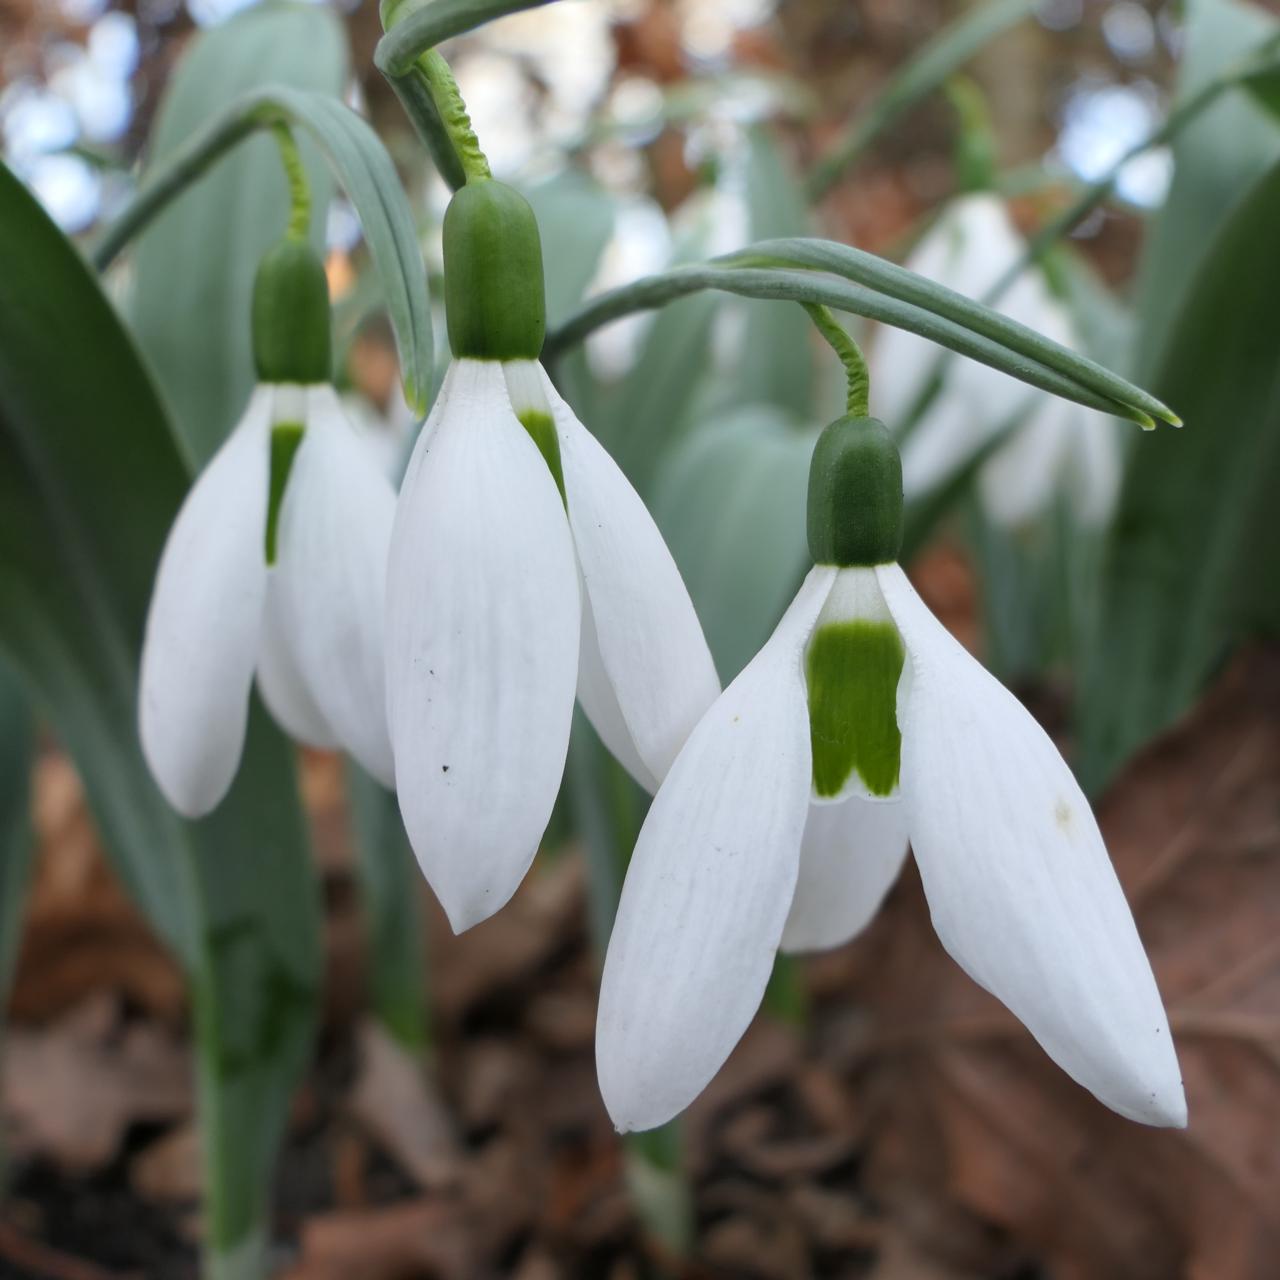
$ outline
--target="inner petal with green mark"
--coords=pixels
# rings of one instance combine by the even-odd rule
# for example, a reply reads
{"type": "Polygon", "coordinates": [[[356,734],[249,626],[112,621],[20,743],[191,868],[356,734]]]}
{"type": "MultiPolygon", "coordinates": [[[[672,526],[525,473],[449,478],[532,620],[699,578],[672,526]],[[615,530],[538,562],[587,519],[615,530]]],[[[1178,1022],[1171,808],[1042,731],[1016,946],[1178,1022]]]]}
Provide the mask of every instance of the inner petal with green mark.
{"type": "Polygon", "coordinates": [[[805,657],[811,732],[814,792],[817,798],[835,800],[855,792],[886,798],[897,790],[900,770],[901,736],[897,719],[897,691],[906,653],[902,640],[885,607],[872,569],[847,569],[840,573],[811,637],[805,657]]]}
{"type": "Polygon", "coordinates": [[[512,406],[520,423],[527,431],[542,455],[558,488],[562,501],[567,504],[558,436],[553,416],[541,384],[541,372],[534,361],[509,361],[502,365],[512,406]]]}
{"type": "Polygon", "coordinates": [[[550,414],[535,410],[527,410],[518,414],[518,419],[529,434],[545,460],[559,491],[563,503],[566,501],[565,490],[558,437],[553,419],[550,414]]]}
{"type": "Polygon", "coordinates": [[[301,422],[280,422],[271,427],[268,502],[265,536],[265,557],[267,565],[274,565],[276,561],[280,511],[289,474],[297,451],[303,439],[304,427],[301,422]]]}

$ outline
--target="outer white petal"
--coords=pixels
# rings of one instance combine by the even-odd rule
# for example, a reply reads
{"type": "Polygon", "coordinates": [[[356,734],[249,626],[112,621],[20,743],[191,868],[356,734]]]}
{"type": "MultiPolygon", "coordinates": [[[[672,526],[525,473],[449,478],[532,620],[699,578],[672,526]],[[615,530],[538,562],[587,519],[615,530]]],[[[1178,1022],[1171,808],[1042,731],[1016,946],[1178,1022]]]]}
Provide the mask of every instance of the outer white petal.
{"type": "Polygon", "coordinates": [[[920,600],[897,565],[878,569],[884,595],[909,651],[910,682],[899,698],[903,740],[902,787],[912,842],[936,929],[948,951],[974,979],[1004,1002],[1064,1070],[1120,1114],[1149,1124],[1179,1126],[1186,1122],[1185,1100],[1165,1012],[1141,941],[1087,801],[1055,747],[1026,710],[951,637],[920,600]]]}
{"type": "Polygon", "coordinates": [[[1015,527],[1026,523],[1050,509],[1064,473],[1071,444],[1070,435],[1077,428],[1075,405],[1053,397],[1041,397],[1031,416],[982,465],[978,478],[979,491],[984,508],[992,521],[1005,527],[1015,527]]]}
{"type": "MultiPolygon", "coordinates": [[[[663,778],[695,724],[720,693],[718,677],[702,629],[679,570],[646,506],[608,453],[579,422],[543,372],[544,389],[556,422],[566,489],[568,513],[593,622],[599,657],[625,726],[649,776],[637,779],[647,786],[663,778]]],[[[597,727],[603,720],[598,702],[588,690],[582,705],[597,727]]]]}
{"type": "Polygon", "coordinates": [[[267,427],[270,410],[270,390],[262,387],[253,396],[241,421],[190,489],[165,544],[149,610],[141,662],[139,724],[143,750],[154,777],[172,806],[190,818],[206,814],[222,799],[236,772],[243,746],[266,584],[264,543],[268,477],[267,427]]]}
{"type": "Polygon", "coordinates": [[[602,977],[596,1042],[598,1075],[605,1104],[619,1130],[651,1128],[666,1121],[690,1103],[714,1075],[748,1026],[764,993],[794,888],[810,790],[811,758],[802,652],[836,571],[814,568],[769,642],[700,720],[659,790],[641,832],[628,871],[602,977]]]}
{"type": "Polygon", "coordinates": [[[878,801],[855,795],[837,804],[811,804],[805,828],[797,884],[780,947],[789,952],[821,950],[841,945],[859,934],[874,916],[900,872],[908,848],[906,807],[900,800],[878,801]]]}
{"type": "Polygon", "coordinates": [[[344,415],[331,386],[309,388],[306,430],[291,469],[280,512],[277,562],[271,591],[279,593],[290,641],[306,688],[338,742],[387,787],[395,782],[386,715],[384,636],[386,565],[396,501],[393,487],[344,415]]]}
{"type": "Polygon", "coordinates": [[[589,597],[584,588],[582,595],[582,614],[577,691],[578,700],[596,732],[608,750],[651,795],[657,790],[658,781],[639,755],[633,739],[624,719],[601,655],[589,597]]]}
{"type": "Polygon", "coordinates": [[[1073,435],[1070,441],[1067,475],[1068,489],[1076,516],[1082,524],[1095,529],[1109,521],[1118,501],[1124,469],[1118,422],[1096,411],[1077,406],[1073,435]]]}
{"type": "Polygon", "coordinates": [[[575,555],[559,492],[535,444],[513,415],[499,364],[460,360],[446,380],[437,425],[419,439],[396,514],[387,578],[387,704],[401,812],[420,864],[457,931],[497,911],[512,895],[530,864],[554,804],[566,756],[577,675],[580,615],[575,555]]]}
{"type": "Polygon", "coordinates": [[[909,500],[923,497],[944,484],[979,451],[1000,427],[1000,422],[975,411],[967,397],[948,384],[942,388],[914,429],[901,443],[904,493],[909,500]]]}
{"type": "Polygon", "coordinates": [[[293,629],[286,620],[276,572],[269,569],[257,663],[257,684],[264,702],[278,724],[295,740],[319,749],[332,749],[338,746],[337,739],[312,695],[299,668],[293,629]]]}

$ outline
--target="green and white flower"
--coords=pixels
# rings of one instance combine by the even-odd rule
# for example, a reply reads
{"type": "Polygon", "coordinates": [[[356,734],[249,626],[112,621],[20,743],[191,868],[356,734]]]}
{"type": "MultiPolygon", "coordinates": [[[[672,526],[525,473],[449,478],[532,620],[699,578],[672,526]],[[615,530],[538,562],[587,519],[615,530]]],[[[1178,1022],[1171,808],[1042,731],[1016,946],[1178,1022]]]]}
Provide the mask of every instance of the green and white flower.
{"type": "Polygon", "coordinates": [[[901,480],[891,439],[875,421],[846,419],[827,428],[815,454],[810,490],[810,543],[816,563],[771,639],[698,723],[656,795],[630,863],[604,970],[597,1028],[598,1071],[605,1103],[620,1130],[661,1125],[690,1103],[718,1070],[758,1009],[777,951],[833,946],[855,935],[871,918],[913,847],[939,938],[967,973],[1010,1007],[1062,1069],[1120,1114],[1152,1125],[1184,1125],[1185,1101],[1166,1016],[1146,955],[1088,802],[1053,743],[1020,703],[953,638],[925,606],[895,561],[901,535],[901,480]]]}
{"type": "Polygon", "coordinates": [[[512,189],[487,179],[459,190],[445,219],[446,298],[453,362],[409,463],[394,524],[387,589],[387,704],[401,812],[420,865],[457,931],[497,912],[522,881],[549,820],[564,770],[575,694],[610,751],[651,791],[662,778],[691,728],[720,691],[714,665],[680,573],[642,501],[605,450],[574,416],[536,360],[543,338],[541,252],[531,210],[512,189]]]}
{"type": "Polygon", "coordinates": [[[311,250],[289,245],[263,261],[257,294],[310,276],[316,335],[310,356],[297,354],[302,322],[296,310],[289,318],[289,358],[278,361],[255,308],[255,348],[262,380],[235,429],[194,483],[178,514],[163,550],[150,606],[141,662],[139,713],[141,741],[151,772],[173,808],[193,819],[209,812],[221,801],[237,772],[246,733],[250,690],[255,678],[264,700],[281,727],[301,742],[318,747],[343,747],[385,785],[392,785],[393,771],[385,715],[383,631],[386,558],[395,506],[395,490],[345,414],[328,379],[328,310],[321,266],[304,260],[311,250]]]}

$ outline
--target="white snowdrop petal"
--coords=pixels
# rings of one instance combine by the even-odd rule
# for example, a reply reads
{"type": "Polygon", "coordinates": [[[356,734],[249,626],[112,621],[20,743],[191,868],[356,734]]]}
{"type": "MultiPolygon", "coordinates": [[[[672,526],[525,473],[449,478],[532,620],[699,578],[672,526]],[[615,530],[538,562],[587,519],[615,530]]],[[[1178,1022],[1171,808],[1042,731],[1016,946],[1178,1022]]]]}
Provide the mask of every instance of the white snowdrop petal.
{"type": "Polygon", "coordinates": [[[291,738],[312,747],[327,750],[338,747],[337,739],[312,695],[300,670],[293,638],[294,632],[286,619],[276,569],[268,571],[256,673],[259,691],[265,704],[275,720],[291,738]]]}
{"type": "Polygon", "coordinates": [[[912,842],[936,929],[947,950],[977,982],[1003,1001],[1066,1072],[1120,1114],[1152,1125],[1182,1126],[1186,1120],[1185,1100],[1167,1019],[1152,971],[1088,802],[1052,742],[1025,709],[937,622],[896,565],[878,568],[885,599],[906,643],[911,677],[898,710],[903,734],[902,788],[912,842]]]}
{"type": "Polygon", "coordinates": [[[628,871],[602,977],[596,1042],[599,1079],[606,1106],[619,1130],[646,1129],[664,1123],[690,1103],[714,1075],[753,1018],[766,986],[793,892],[809,796],[811,763],[802,651],[834,576],[833,568],[814,568],[769,642],[699,721],[659,790],[642,829],[628,871]]]}
{"type": "Polygon", "coordinates": [[[144,753],[157,784],[175,809],[189,817],[203,816],[223,798],[235,774],[243,747],[266,585],[265,544],[268,474],[267,430],[271,390],[261,387],[253,396],[240,423],[193,484],[172,527],[161,558],[147,620],[140,672],[139,727],[144,753]]]}
{"type": "Polygon", "coordinates": [[[573,546],[558,489],[542,457],[510,408],[501,368],[496,362],[456,361],[442,390],[436,425],[419,440],[396,513],[387,578],[387,706],[401,811],[420,865],[458,931],[497,911],[513,894],[533,859],[556,797],[566,757],[578,667],[579,597],[573,546]]]}
{"type": "Polygon", "coordinates": [[[1070,436],[1077,424],[1074,404],[1046,395],[1038,401],[1029,417],[994,452],[982,465],[978,477],[978,486],[984,509],[994,523],[1010,529],[1024,524],[1051,508],[1071,445],[1070,436]]]}
{"type": "Polygon", "coordinates": [[[881,801],[854,795],[836,804],[811,804],[805,828],[797,884],[780,947],[787,952],[815,951],[839,946],[857,936],[872,919],[901,871],[907,852],[906,806],[899,800],[881,801]]]}
{"type": "Polygon", "coordinates": [[[1069,445],[1067,472],[1068,491],[1076,517],[1086,527],[1097,529],[1108,523],[1117,505],[1124,472],[1124,457],[1121,446],[1120,425],[1116,420],[1096,411],[1079,407],[1069,445]]]}
{"type": "Polygon", "coordinates": [[[657,790],[658,781],[640,757],[625,721],[601,656],[589,597],[583,589],[577,696],[585,714],[606,748],[651,795],[657,790]]]}
{"type": "Polygon", "coordinates": [[[396,499],[392,485],[346,418],[331,386],[309,388],[306,430],[293,462],[280,511],[277,562],[272,589],[281,595],[285,622],[305,687],[340,745],[386,787],[395,784],[387,722],[383,650],[386,566],[396,499]]]}
{"type": "MultiPolygon", "coordinates": [[[[599,656],[636,753],[652,777],[661,781],[696,722],[721,692],[714,664],[690,597],[675,562],[645,505],[609,454],[578,420],[540,369],[558,433],[570,524],[593,620],[599,656]]],[[[584,709],[594,718],[593,708],[584,701],[584,709]]]]}

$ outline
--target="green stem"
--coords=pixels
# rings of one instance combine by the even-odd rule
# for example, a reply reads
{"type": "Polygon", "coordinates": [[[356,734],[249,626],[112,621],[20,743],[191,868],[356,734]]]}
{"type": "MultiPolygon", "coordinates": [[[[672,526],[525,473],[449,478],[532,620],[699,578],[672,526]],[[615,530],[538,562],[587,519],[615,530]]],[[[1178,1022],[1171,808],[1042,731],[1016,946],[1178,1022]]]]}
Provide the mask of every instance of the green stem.
{"type": "Polygon", "coordinates": [[[422,72],[443,127],[459,160],[467,181],[487,179],[491,174],[487,159],[480,147],[453,73],[447,62],[437,50],[431,49],[421,54],[415,65],[422,72]]]}
{"type": "Polygon", "coordinates": [[[838,357],[845,369],[848,386],[847,397],[847,412],[850,417],[869,417],[869,372],[866,360],[858,344],[837,320],[827,307],[811,303],[801,303],[820,333],[838,357]]]}
{"type": "Polygon", "coordinates": [[[415,66],[406,74],[387,78],[420,139],[430,154],[437,170],[451,189],[456,191],[466,183],[467,176],[438,111],[429,86],[421,70],[415,66]]]}
{"type": "Polygon", "coordinates": [[[309,183],[296,140],[289,126],[281,120],[272,124],[272,131],[277,143],[288,187],[290,203],[290,213],[286,233],[287,240],[306,241],[310,235],[311,212],[311,196],[309,183]]]}
{"type": "Polygon", "coordinates": [[[467,32],[503,16],[548,4],[552,0],[433,0],[395,21],[379,42],[374,53],[374,63],[384,76],[391,78],[407,74],[421,54],[450,38],[467,32]]]}

